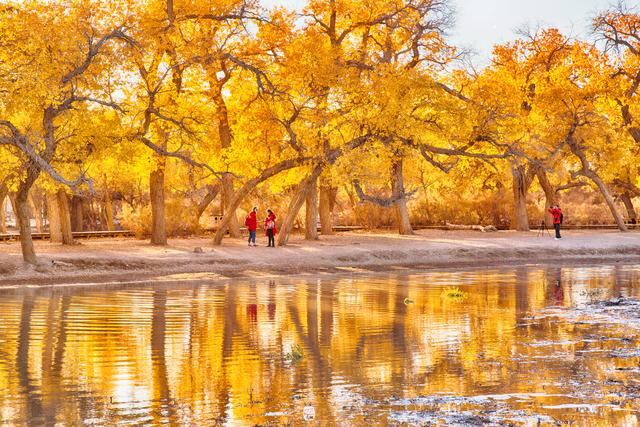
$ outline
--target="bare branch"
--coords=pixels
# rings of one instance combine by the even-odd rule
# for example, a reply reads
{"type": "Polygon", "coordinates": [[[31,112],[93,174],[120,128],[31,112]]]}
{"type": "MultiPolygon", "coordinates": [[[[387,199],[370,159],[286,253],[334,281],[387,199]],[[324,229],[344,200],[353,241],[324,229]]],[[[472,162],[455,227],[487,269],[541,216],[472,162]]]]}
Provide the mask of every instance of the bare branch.
{"type": "Polygon", "coordinates": [[[88,35],[88,44],[89,44],[86,56],[84,61],[61,78],[62,84],[66,84],[76,77],[84,73],[89,67],[99,53],[102,47],[110,40],[121,40],[133,46],[135,43],[131,38],[124,33],[123,29],[117,29],[101,37],[95,44],[92,37],[88,35]]]}
{"type": "Polygon", "coordinates": [[[361,202],[368,202],[373,203],[382,207],[388,208],[394,205],[399,201],[410,197],[418,191],[414,190],[386,198],[373,196],[366,194],[362,188],[359,180],[353,180],[352,183],[361,202]]]}

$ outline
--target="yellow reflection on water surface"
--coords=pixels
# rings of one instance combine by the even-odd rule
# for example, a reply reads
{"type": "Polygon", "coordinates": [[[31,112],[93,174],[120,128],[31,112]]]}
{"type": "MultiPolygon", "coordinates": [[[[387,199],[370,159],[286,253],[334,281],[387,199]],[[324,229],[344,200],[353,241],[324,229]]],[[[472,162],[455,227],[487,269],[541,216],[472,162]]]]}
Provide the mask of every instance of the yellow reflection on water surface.
{"type": "Polygon", "coordinates": [[[626,266],[590,268],[526,267],[496,270],[358,275],[316,279],[264,279],[254,282],[208,283],[204,281],[115,288],[12,290],[0,295],[0,420],[9,425],[282,425],[300,425],[305,415],[313,425],[372,425],[441,423],[551,425],[558,420],[583,425],[637,425],[640,418],[640,354],[637,343],[640,329],[634,321],[617,322],[590,308],[594,302],[620,298],[634,302],[640,291],[640,268],[626,266]],[[464,293],[464,298],[448,298],[443,290],[455,287],[464,293]]]}

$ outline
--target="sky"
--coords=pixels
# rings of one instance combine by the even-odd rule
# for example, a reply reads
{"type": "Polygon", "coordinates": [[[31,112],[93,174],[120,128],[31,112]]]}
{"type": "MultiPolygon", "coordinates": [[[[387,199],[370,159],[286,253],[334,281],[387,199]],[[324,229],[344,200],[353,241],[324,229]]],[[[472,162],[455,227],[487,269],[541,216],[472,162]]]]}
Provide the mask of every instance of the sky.
{"type": "MultiPolygon", "coordinates": [[[[479,65],[485,65],[489,62],[493,45],[515,39],[514,30],[525,25],[546,27],[553,26],[568,34],[586,37],[590,35],[590,20],[597,12],[607,8],[612,0],[452,0],[456,11],[456,25],[451,31],[451,42],[459,46],[472,49],[476,54],[473,62],[479,65]]],[[[300,9],[307,2],[299,0],[261,0],[265,6],[280,5],[300,9]]]]}

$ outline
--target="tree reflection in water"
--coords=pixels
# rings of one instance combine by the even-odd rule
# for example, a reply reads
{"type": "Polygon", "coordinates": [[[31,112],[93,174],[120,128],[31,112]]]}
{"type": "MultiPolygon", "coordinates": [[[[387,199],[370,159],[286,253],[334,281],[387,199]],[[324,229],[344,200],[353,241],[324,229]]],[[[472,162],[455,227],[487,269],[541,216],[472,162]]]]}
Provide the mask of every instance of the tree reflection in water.
{"type": "Polygon", "coordinates": [[[305,405],[314,407],[315,421],[328,425],[384,425],[390,422],[455,422],[464,413],[477,422],[550,423],[554,420],[588,423],[630,424],[638,422],[640,363],[636,342],[640,331],[620,323],[588,318],[588,309],[572,322],[571,307],[588,308],[593,300],[639,297],[640,269],[632,266],[557,267],[459,271],[246,282],[157,284],[148,286],[5,291],[0,300],[0,417],[7,424],[48,425],[104,424],[240,425],[300,423],[305,405]],[[442,289],[457,286],[469,296],[462,301],[442,298],[442,289]],[[298,344],[305,356],[294,364],[283,356],[298,344]],[[545,315],[547,308],[562,310],[564,317],[545,315]]]}

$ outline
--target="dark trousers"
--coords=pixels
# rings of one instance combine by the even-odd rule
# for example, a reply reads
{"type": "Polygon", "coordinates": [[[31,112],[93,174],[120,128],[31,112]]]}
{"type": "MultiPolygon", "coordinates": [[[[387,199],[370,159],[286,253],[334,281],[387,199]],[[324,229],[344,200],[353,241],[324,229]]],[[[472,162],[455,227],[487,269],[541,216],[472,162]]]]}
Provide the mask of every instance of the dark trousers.
{"type": "Polygon", "coordinates": [[[273,229],[267,229],[268,242],[268,246],[273,247],[275,247],[275,242],[273,229]]]}
{"type": "Polygon", "coordinates": [[[249,234],[248,241],[249,244],[253,243],[254,245],[256,242],[256,230],[249,230],[249,234]]]}
{"type": "Polygon", "coordinates": [[[555,237],[557,238],[561,238],[560,231],[561,224],[554,224],[555,233],[555,237]]]}

